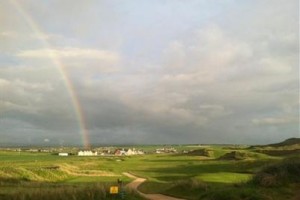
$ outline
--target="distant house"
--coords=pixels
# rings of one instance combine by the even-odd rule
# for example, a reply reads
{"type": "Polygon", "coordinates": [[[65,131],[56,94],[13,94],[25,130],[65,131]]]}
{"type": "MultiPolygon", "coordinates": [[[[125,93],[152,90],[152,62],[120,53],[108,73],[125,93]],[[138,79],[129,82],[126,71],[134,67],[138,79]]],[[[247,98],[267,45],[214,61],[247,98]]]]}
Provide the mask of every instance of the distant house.
{"type": "Polygon", "coordinates": [[[144,151],[140,150],[138,150],[136,151],[138,155],[142,155],[145,154],[144,151]]]}
{"type": "Polygon", "coordinates": [[[127,156],[136,155],[140,155],[144,154],[144,152],[140,150],[135,150],[134,148],[132,149],[128,148],[130,149],[116,149],[114,153],[114,155],[121,156],[125,155],[127,156]]]}
{"type": "Polygon", "coordinates": [[[110,149],[104,149],[102,152],[103,155],[111,154],[112,153],[110,149]]]}
{"type": "Polygon", "coordinates": [[[182,153],[185,154],[189,153],[189,151],[187,150],[182,150],[182,153]]]}
{"type": "Polygon", "coordinates": [[[89,151],[79,151],[78,154],[78,156],[96,156],[99,154],[97,152],[89,151]]]}
{"type": "Polygon", "coordinates": [[[26,150],[26,151],[34,153],[35,152],[39,152],[39,149],[30,149],[26,150]]]}
{"type": "Polygon", "coordinates": [[[128,149],[125,153],[125,155],[135,155],[136,154],[134,150],[130,149],[128,149]]]}
{"type": "Polygon", "coordinates": [[[60,153],[57,155],[62,156],[68,156],[70,154],[66,153],[60,153]]]}
{"type": "Polygon", "coordinates": [[[130,148],[127,152],[127,154],[130,155],[141,155],[145,154],[143,150],[138,150],[134,148],[131,150],[130,148]]]}
{"type": "Polygon", "coordinates": [[[121,156],[126,155],[126,151],[123,149],[116,149],[114,153],[114,155],[119,156],[121,156]]]}
{"type": "Polygon", "coordinates": [[[171,147],[169,148],[159,148],[155,150],[155,153],[159,154],[162,153],[177,153],[177,150],[175,148],[171,147]]]}

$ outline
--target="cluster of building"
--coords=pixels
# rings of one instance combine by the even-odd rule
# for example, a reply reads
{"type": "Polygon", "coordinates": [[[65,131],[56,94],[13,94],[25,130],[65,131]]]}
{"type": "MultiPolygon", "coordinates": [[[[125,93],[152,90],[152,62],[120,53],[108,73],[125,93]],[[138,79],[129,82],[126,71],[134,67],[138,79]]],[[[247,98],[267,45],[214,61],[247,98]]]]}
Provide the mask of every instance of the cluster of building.
{"type": "MultiPolygon", "coordinates": [[[[118,156],[126,156],[137,155],[141,155],[145,154],[145,152],[141,150],[136,150],[135,148],[131,149],[132,148],[127,149],[121,148],[123,149],[120,148],[116,149],[114,151],[108,150],[103,151],[98,154],[98,152],[96,151],[86,150],[82,150],[77,153],[78,156],[109,156],[113,155],[118,156]]],[[[71,154],[63,152],[62,153],[58,153],[59,156],[67,156],[71,155],[71,154]]]]}
{"type": "Polygon", "coordinates": [[[145,152],[141,150],[137,150],[134,148],[132,149],[128,148],[130,149],[126,149],[122,148],[124,149],[117,149],[115,150],[114,155],[118,156],[122,156],[124,155],[128,156],[133,155],[143,155],[144,153],[145,152]]]}
{"type": "Polygon", "coordinates": [[[88,151],[84,150],[86,151],[80,151],[78,152],[78,156],[97,156],[98,154],[98,152],[96,151],[88,151]]]}
{"type": "MultiPolygon", "coordinates": [[[[76,147],[46,147],[44,148],[9,148],[6,150],[13,151],[21,152],[40,153],[52,153],[53,155],[66,156],[119,156],[123,156],[142,155],[146,152],[140,149],[133,148],[113,147],[100,147],[94,148],[90,150],[81,150],[76,147]]],[[[172,147],[167,147],[166,146],[152,150],[148,150],[147,153],[151,153],[151,154],[155,153],[158,154],[173,153],[177,153],[176,149],[172,147]]],[[[187,152],[182,152],[185,153],[187,152]]]]}
{"type": "Polygon", "coordinates": [[[159,154],[164,153],[177,153],[177,150],[175,148],[171,147],[168,148],[164,147],[165,148],[160,148],[156,149],[155,153],[159,154]]]}

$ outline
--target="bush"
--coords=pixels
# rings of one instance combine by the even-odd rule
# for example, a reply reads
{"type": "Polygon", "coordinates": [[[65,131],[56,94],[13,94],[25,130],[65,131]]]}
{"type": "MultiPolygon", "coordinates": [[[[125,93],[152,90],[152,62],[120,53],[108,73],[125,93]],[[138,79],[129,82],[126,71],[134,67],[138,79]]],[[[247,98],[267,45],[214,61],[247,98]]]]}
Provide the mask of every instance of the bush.
{"type": "Polygon", "coordinates": [[[203,156],[210,157],[214,157],[214,151],[210,149],[197,149],[195,150],[194,150],[188,153],[188,155],[203,156]]]}
{"type": "Polygon", "coordinates": [[[224,188],[226,189],[213,190],[202,195],[199,199],[204,200],[263,200],[267,199],[260,194],[256,192],[255,191],[254,189],[244,188],[238,188],[240,189],[233,188],[235,189],[229,188],[224,188]]]}
{"type": "Polygon", "coordinates": [[[247,153],[239,151],[234,151],[227,153],[220,157],[219,159],[222,160],[243,160],[251,158],[252,156],[247,153]]]}
{"type": "Polygon", "coordinates": [[[206,191],[208,186],[207,185],[206,183],[202,182],[202,181],[195,178],[189,178],[191,179],[177,181],[173,183],[173,188],[184,188],[186,190],[201,190],[206,191]]]}
{"type": "Polygon", "coordinates": [[[264,167],[263,169],[254,176],[252,182],[255,184],[266,187],[269,187],[282,185],[290,183],[300,183],[300,159],[295,159],[297,160],[283,160],[282,162],[264,167]]]}

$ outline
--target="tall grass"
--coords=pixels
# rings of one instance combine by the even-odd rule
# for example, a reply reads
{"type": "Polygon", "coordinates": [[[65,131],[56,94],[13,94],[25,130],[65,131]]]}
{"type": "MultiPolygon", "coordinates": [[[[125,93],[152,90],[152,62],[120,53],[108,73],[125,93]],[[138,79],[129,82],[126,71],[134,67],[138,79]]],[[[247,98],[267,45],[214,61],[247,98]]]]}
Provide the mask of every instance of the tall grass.
{"type": "Polygon", "coordinates": [[[300,183],[300,159],[288,159],[276,164],[266,166],[254,176],[252,181],[254,184],[266,187],[278,186],[287,184],[292,183],[300,183]]]}
{"type": "Polygon", "coordinates": [[[8,166],[4,167],[0,167],[0,171],[1,177],[11,178],[15,178],[28,180],[37,181],[46,181],[48,182],[61,181],[69,177],[70,177],[70,175],[63,171],[59,169],[52,170],[50,169],[42,168],[36,167],[38,168],[34,168],[16,167],[15,168],[8,166]]]}
{"type": "Polygon", "coordinates": [[[95,184],[84,187],[70,186],[64,185],[60,187],[53,187],[53,184],[48,187],[43,186],[43,188],[39,187],[33,190],[27,191],[21,191],[11,194],[8,193],[4,194],[0,194],[0,199],[3,200],[95,200],[116,199],[133,200],[137,200],[142,199],[138,194],[130,190],[125,191],[123,199],[122,197],[117,195],[112,195],[108,192],[109,190],[109,185],[101,184],[95,184]]]}
{"type": "Polygon", "coordinates": [[[194,189],[205,191],[208,189],[208,185],[202,181],[198,179],[194,178],[190,178],[190,179],[175,181],[173,184],[173,188],[179,189],[183,189],[196,190],[194,189]]]}

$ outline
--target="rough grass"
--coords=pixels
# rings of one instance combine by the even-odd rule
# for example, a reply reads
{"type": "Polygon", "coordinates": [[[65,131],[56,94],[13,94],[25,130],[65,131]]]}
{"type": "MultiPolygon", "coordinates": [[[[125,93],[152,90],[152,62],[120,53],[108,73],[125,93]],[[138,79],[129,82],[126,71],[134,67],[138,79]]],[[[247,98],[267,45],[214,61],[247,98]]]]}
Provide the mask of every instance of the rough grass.
{"type": "Polygon", "coordinates": [[[275,164],[269,165],[265,167],[254,176],[252,182],[255,184],[265,187],[270,187],[283,185],[293,183],[300,183],[300,159],[287,159],[277,164],[275,164]]]}
{"type": "MultiPolygon", "coordinates": [[[[64,200],[68,199],[73,200],[94,200],[115,199],[119,199],[122,197],[119,195],[113,195],[109,194],[109,185],[101,184],[90,185],[85,187],[67,186],[53,187],[53,185],[42,185],[38,188],[25,191],[21,191],[14,193],[10,194],[8,193],[4,194],[0,194],[0,199],[3,200],[42,200],[40,199],[47,200],[64,200]]],[[[137,194],[133,191],[127,189],[124,193],[123,199],[132,200],[136,200],[143,199],[137,194]]],[[[34,187],[34,182],[33,185],[34,187]]]]}
{"type": "Polygon", "coordinates": [[[37,167],[38,168],[15,167],[15,168],[7,166],[5,167],[0,167],[1,177],[8,178],[17,178],[25,180],[38,181],[43,181],[50,182],[61,181],[70,177],[70,175],[61,170],[57,169],[49,169],[37,167]]]}
{"type": "Polygon", "coordinates": [[[232,151],[225,154],[219,157],[220,160],[248,160],[259,159],[263,159],[267,157],[263,155],[255,152],[251,152],[243,150],[239,150],[241,151],[232,151]]]}
{"type": "Polygon", "coordinates": [[[218,189],[212,190],[200,196],[199,199],[208,200],[266,200],[266,199],[263,195],[256,192],[255,189],[248,189],[250,188],[245,189],[227,188],[221,188],[223,189],[218,189]]]}
{"type": "Polygon", "coordinates": [[[193,150],[187,153],[187,155],[196,156],[201,156],[210,157],[214,157],[214,151],[211,149],[195,149],[197,150],[193,150]]]}
{"type": "MultiPolygon", "coordinates": [[[[154,191],[157,193],[162,193],[167,195],[176,196],[188,199],[197,200],[195,199],[216,200],[271,200],[275,199],[277,200],[296,199],[299,194],[295,193],[300,185],[300,169],[299,158],[295,158],[291,159],[283,160],[280,162],[277,160],[265,162],[259,162],[254,160],[242,161],[207,161],[198,166],[198,172],[200,175],[183,180],[169,180],[169,182],[160,182],[162,183],[148,182],[145,183],[139,188],[144,192],[150,193],[154,191]],[[256,172],[254,177],[250,174],[236,173],[239,171],[249,171],[249,168],[256,172]],[[272,176],[272,180],[268,178],[272,176]]],[[[186,166],[184,167],[192,173],[195,169],[187,166],[186,166]]],[[[182,172],[182,168],[177,168],[177,172],[182,172]]],[[[169,172],[174,169],[169,168],[169,172]]]]}
{"type": "Polygon", "coordinates": [[[288,150],[282,149],[260,149],[256,150],[256,152],[266,154],[272,156],[280,156],[295,155],[300,154],[300,147],[299,145],[299,149],[292,149],[288,150]]]}

